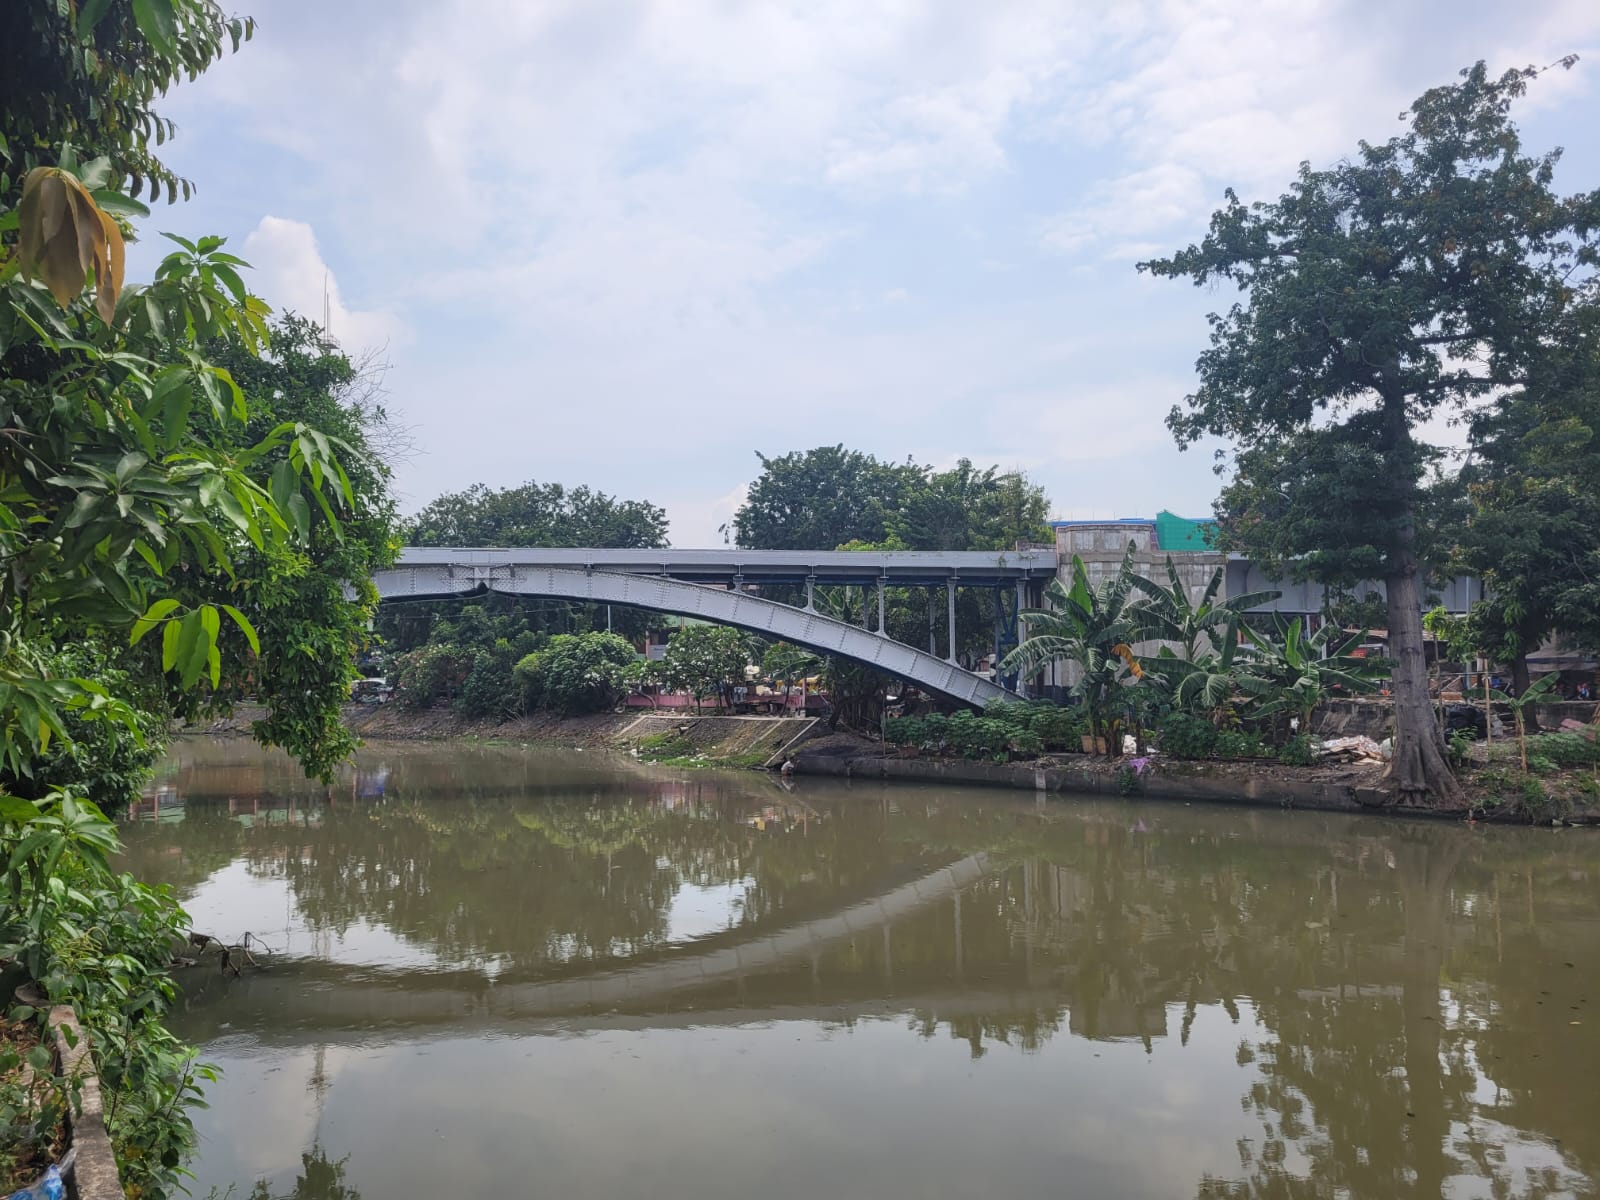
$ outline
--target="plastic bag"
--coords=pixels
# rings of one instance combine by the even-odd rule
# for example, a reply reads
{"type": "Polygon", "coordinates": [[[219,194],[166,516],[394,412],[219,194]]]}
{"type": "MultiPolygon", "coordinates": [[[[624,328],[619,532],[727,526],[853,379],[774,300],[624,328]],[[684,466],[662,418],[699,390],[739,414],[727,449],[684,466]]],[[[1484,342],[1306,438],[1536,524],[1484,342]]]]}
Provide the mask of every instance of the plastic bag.
{"type": "Polygon", "coordinates": [[[29,1188],[13,1193],[7,1200],[64,1200],[66,1190],[58,1166],[52,1165],[45,1172],[38,1183],[29,1188]]]}

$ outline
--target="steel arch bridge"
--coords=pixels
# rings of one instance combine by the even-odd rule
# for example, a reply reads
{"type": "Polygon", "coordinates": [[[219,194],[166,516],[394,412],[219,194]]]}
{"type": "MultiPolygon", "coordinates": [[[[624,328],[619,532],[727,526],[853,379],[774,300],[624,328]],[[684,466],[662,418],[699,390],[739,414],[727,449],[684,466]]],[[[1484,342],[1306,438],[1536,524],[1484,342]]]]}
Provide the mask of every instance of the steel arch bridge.
{"type": "Polygon", "coordinates": [[[442,598],[482,592],[629,606],[726,624],[871,666],[952,701],[980,707],[1018,694],[959,665],[953,653],[944,658],[890,638],[884,628],[884,591],[888,586],[935,588],[946,591],[949,631],[955,628],[955,598],[958,587],[981,587],[1012,595],[1009,637],[1016,638],[1015,617],[1040,582],[1056,574],[1054,551],[986,552],[844,552],[643,550],[639,551],[447,548],[406,548],[395,567],[374,573],[373,580],[383,600],[442,598]],[[877,589],[877,630],[830,618],[814,609],[814,587],[820,584],[877,589]],[[767,599],[746,589],[771,584],[802,585],[806,591],[807,605],[799,608],[767,599]]]}

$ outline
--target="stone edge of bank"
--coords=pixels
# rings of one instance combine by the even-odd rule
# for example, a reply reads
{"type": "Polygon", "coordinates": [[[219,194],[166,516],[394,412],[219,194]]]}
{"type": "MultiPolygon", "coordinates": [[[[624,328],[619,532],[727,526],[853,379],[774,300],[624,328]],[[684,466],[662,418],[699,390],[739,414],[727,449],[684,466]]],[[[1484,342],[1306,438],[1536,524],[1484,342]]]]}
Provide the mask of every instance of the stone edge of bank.
{"type": "MultiPolygon", "coordinates": [[[[1393,805],[1384,791],[1358,780],[1297,779],[1245,771],[1221,773],[1203,764],[1158,762],[1127,789],[1120,770],[1108,767],[1042,766],[1026,763],[994,763],[963,760],[887,757],[879,755],[837,756],[801,754],[794,756],[795,773],[845,778],[994,786],[1020,790],[1306,810],[1465,819],[1469,810],[1429,810],[1393,805]]],[[[1600,811],[1574,812],[1562,819],[1566,825],[1600,825],[1600,811]]],[[[1482,820],[1515,820],[1491,815],[1482,820]]]]}
{"type": "Polygon", "coordinates": [[[48,1020],[55,1042],[60,1072],[66,1078],[78,1077],[81,1084],[81,1109],[70,1114],[71,1145],[75,1153],[71,1192],[81,1200],[123,1200],[124,1192],[105,1122],[102,1091],[87,1037],[73,1009],[65,1004],[51,1007],[48,1020]]]}

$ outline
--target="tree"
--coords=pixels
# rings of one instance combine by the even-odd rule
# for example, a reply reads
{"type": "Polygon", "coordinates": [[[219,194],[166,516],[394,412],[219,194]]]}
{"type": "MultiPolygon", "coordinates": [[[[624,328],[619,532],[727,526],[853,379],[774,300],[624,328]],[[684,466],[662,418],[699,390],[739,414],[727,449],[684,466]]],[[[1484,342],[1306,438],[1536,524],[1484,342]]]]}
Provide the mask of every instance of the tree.
{"type": "MultiPolygon", "coordinates": [[[[187,919],[169,890],[145,888],[107,859],[120,848],[115,828],[79,785],[123,791],[131,760],[96,755],[81,722],[116,723],[119,748],[147,748],[138,706],[146,690],[168,686],[188,702],[197,692],[225,701],[246,673],[260,682],[276,671],[243,608],[288,577],[284,569],[338,538],[356,503],[340,440],[296,419],[249,433],[250,401],[216,351],[258,352],[267,341],[266,305],[250,294],[222,238],[180,239],[146,285],[124,280],[126,218],[146,212],[125,190],[160,179],[173,199],[180,185],[148,152],[170,127],[148,109],[152,98],[216,58],[223,37],[249,34],[206,0],[86,0],[81,4],[14,3],[0,8],[0,487],[0,759],[1,958],[15,962],[51,1003],[71,1003],[83,1020],[108,1102],[106,1123],[129,1194],[162,1197],[175,1188],[195,1133],[186,1112],[213,1074],[160,1025],[177,992],[169,974],[173,945],[187,933],[187,919]],[[117,645],[126,647],[106,670],[67,651],[117,645]]],[[[322,745],[317,730],[294,727],[282,739],[309,763],[322,745]]]]}
{"type": "Polygon", "coordinates": [[[411,521],[406,534],[409,545],[426,546],[650,548],[666,546],[667,520],[664,510],[645,501],[623,501],[581,485],[569,490],[559,483],[541,484],[533,480],[517,488],[492,489],[478,483],[461,492],[445,494],[428,505],[411,521]]]}
{"type": "Polygon", "coordinates": [[[73,4],[39,0],[17,0],[0,6],[0,168],[0,209],[15,207],[22,176],[34,167],[57,165],[59,148],[69,144],[107,157],[111,175],[123,181],[127,194],[136,197],[145,189],[153,200],[165,189],[170,202],[193,188],[157,158],[153,149],[175,134],[175,124],[152,110],[156,99],[184,77],[192,79],[221,57],[228,43],[235,51],[256,29],[252,17],[231,17],[213,0],[83,0],[73,4]]]}
{"type": "Polygon", "coordinates": [[[852,541],[879,542],[887,538],[889,515],[899,510],[905,497],[924,472],[913,463],[890,464],[858,451],[848,451],[841,444],[769,458],[757,453],[762,469],[733,518],[734,543],[744,548],[830,550],[852,541]]]}
{"type": "Polygon", "coordinates": [[[744,684],[746,668],[752,659],[747,635],[732,627],[711,625],[687,625],[673,635],[659,664],[660,677],[667,687],[686,691],[695,698],[697,709],[705,697],[711,695],[727,696],[732,687],[744,684]]]}
{"type": "Polygon", "coordinates": [[[1557,154],[1524,155],[1509,109],[1539,72],[1519,69],[1492,80],[1480,62],[1456,84],[1429,90],[1412,106],[1407,131],[1379,145],[1363,143],[1354,159],[1320,172],[1305,164],[1291,190],[1274,203],[1245,206],[1231,191],[1202,242],[1139,269],[1204,285],[1232,280],[1247,298],[1212,318],[1211,346],[1198,360],[1200,387],[1168,420],[1181,446],[1213,434],[1233,443],[1233,474],[1216,507],[1225,542],[1280,570],[1347,586],[1372,577],[1385,584],[1397,725],[1389,780],[1406,802],[1451,801],[1459,795],[1428,694],[1421,621],[1425,564],[1440,557],[1422,520],[1425,477],[1441,453],[1420,435],[1423,422],[1524,383],[1551,351],[1545,334],[1593,290],[1600,194],[1561,198],[1551,187],[1557,154]]]}
{"type": "Polygon", "coordinates": [[[1077,666],[1079,678],[1070,689],[1085,705],[1092,737],[1114,756],[1121,753],[1121,723],[1129,705],[1124,684],[1142,677],[1143,671],[1130,646],[1146,637],[1146,627],[1133,594],[1135,587],[1133,560],[1136,547],[1131,541],[1117,573],[1093,586],[1082,558],[1073,555],[1070,589],[1054,578],[1045,590],[1049,608],[1022,611],[1029,636],[1001,662],[1001,670],[1031,674],[1050,662],[1063,661],[1077,666]]]}
{"type": "MultiPolygon", "coordinates": [[[[357,366],[314,324],[290,313],[271,324],[268,355],[252,355],[236,342],[219,345],[212,356],[241,386],[250,403],[249,417],[236,437],[218,428],[222,443],[252,444],[284,421],[313,427],[348,447],[342,461],[353,492],[353,506],[336,527],[308,509],[309,537],[297,553],[282,557],[249,552],[240,566],[264,582],[240,598],[241,606],[261,636],[259,661],[252,670],[242,660],[233,673],[232,698],[254,695],[270,712],[252,728],[261,744],[299,747],[306,772],[324,778],[357,747],[357,740],[342,722],[342,706],[360,673],[357,660],[370,641],[369,626],[379,608],[371,573],[394,563],[399,542],[396,506],[390,490],[391,467],[376,454],[368,434],[383,436],[384,415],[349,394],[358,381],[357,366]]],[[[287,452],[281,450],[261,460],[254,475],[268,489],[287,452]]]]}
{"type": "Polygon", "coordinates": [[[1471,637],[1487,655],[1508,663],[1519,695],[1530,687],[1527,655],[1557,632],[1588,648],[1600,648],[1600,412],[1600,349],[1597,344],[1600,309],[1592,305],[1579,309],[1557,337],[1568,353],[1543,370],[1538,380],[1475,417],[1471,432],[1472,454],[1458,481],[1466,501],[1450,556],[1453,565],[1480,576],[1485,597],[1473,606],[1469,623],[1471,637]]]}
{"type": "Polygon", "coordinates": [[[887,513],[886,522],[890,534],[903,548],[926,550],[1010,550],[1019,541],[1043,542],[1051,540],[1047,524],[1048,504],[1043,488],[1030,482],[1022,472],[1001,473],[995,466],[980,471],[965,457],[945,473],[928,471],[910,486],[898,508],[887,513]]]}

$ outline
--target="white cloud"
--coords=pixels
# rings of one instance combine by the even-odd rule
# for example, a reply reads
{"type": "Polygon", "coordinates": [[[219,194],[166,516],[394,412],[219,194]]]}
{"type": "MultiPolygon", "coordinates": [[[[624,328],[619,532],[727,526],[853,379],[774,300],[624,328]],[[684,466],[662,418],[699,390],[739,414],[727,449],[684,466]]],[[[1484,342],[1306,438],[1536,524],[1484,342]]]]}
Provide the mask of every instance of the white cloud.
{"type": "MultiPolygon", "coordinates": [[[[1201,510],[1216,487],[1203,453],[1177,457],[1160,418],[1188,390],[1213,297],[1130,273],[1130,261],[1167,252],[1197,236],[1228,183],[1249,197],[1278,195],[1302,157],[1323,163],[1389,131],[1412,97],[1473,59],[1543,62],[1594,43],[1600,20],[1595,0],[1533,0],[1521,8],[1481,5],[1442,21],[1439,8],[1353,0],[997,0],[979,5],[920,0],[638,0],[349,0],[310,11],[296,0],[255,0],[263,31],[247,50],[174,94],[186,169],[205,184],[200,205],[233,187],[221,213],[261,221],[246,246],[268,299],[319,316],[329,260],[346,288],[330,283],[335,331],[350,343],[409,338],[403,365],[388,376],[394,404],[426,449],[399,482],[416,501],[473,483],[557,479],[668,504],[677,542],[712,540],[757,466],[751,454],[843,441],[886,457],[1028,464],[1060,504],[1201,510]],[[235,184],[209,164],[232,155],[235,184]]],[[[1541,113],[1570,114],[1593,63],[1537,86],[1541,113]]]]}
{"type": "Polygon", "coordinates": [[[292,311],[322,323],[326,314],[328,330],[347,350],[357,353],[403,339],[407,328],[399,318],[388,312],[351,309],[344,303],[337,280],[320,253],[311,225],[270,215],[263,218],[243,243],[244,256],[254,265],[251,286],[279,311],[292,311]]]}

